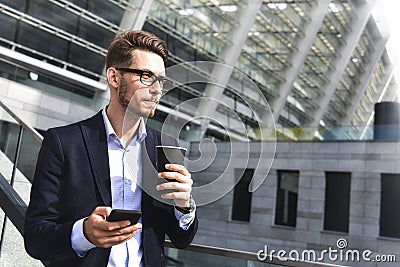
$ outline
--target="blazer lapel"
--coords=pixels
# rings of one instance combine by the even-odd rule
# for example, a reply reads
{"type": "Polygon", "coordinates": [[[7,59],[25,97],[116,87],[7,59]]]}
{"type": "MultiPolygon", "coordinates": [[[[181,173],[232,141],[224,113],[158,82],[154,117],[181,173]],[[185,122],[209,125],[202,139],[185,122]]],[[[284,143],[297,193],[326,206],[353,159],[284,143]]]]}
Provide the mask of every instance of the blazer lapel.
{"type": "Polygon", "coordinates": [[[142,148],[142,188],[148,195],[153,196],[159,192],[156,191],[157,179],[157,172],[155,168],[155,162],[156,158],[155,151],[156,136],[147,128],[146,130],[148,135],[145,139],[144,144],[142,148]]]}
{"type": "MultiPolygon", "coordinates": [[[[146,126],[147,136],[145,139],[145,144],[142,150],[142,188],[151,198],[142,198],[142,207],[145,207],[148,203],[146,202],[152,199],[152,206],[164,207],[166,205],[164,203],[174,204],[175,203],[171,200],[162,199],[160,195],[166,192],[158,191],[156,189],[156,185],[165,182],[163,179],[158,179],[158,174],[156,168],[156,146],[161,144],[161,138],[156,131],[146,126]]],[[[177,143],[171,138],[166,138],[165,145],[176,145],[177,143]]]]}
{"type": "Polygon", "coordinates": [[[85,121],[81,125],[81,129],[84,141],[85,142],[92,171],[93,175],[101,197],[103,201],[105,206],[111,206],[111,189],[110,174],[108,153],[107,138],[104,124],[101,111],[93,117],[85,121]]]}

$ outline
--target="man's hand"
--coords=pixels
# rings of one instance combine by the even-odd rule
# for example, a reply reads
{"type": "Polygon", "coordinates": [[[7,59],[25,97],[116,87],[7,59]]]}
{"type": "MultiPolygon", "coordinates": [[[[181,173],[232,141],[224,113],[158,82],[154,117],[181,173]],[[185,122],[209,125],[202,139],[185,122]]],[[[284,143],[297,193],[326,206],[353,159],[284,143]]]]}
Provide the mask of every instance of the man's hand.
{"type": "Polygon", "coordinates": [[[111,207],[97,207],[88,218],[84,221],[83,225],[83,229],[85,237],[93,244],[98,247],[107,248],[127,241],[133,237],[141,230],[142,226],[140,223],[130,226],[130,221],[126,220],[114,222],[109,222],[105,220],[109,216],[112,209],[111,207]]]}
{"type": "Polygon", "coordinates": [[[157,177],[166,179],[175,180],[175,181],[159,184],[155,189],[160,190],[172,189],[176,191],[170,193],[162,194],[161,197],[165,199],[174,199],[175,205],[181,208],[185,209],[190,207],[190,196],[192,189],[193,180],[191,179],[191,175],[187,169],[183,165],[175,164],[165,164],[166,169],[170,170],[172,172],[160,172],[157,177]]]}

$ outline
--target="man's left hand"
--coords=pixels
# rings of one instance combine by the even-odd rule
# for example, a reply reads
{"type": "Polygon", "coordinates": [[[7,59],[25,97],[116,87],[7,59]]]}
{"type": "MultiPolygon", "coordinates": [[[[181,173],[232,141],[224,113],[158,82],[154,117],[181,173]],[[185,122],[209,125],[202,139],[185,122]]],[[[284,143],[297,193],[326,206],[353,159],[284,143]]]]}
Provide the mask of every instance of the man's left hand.
{"type": "Polygon", "coordinates": [[[170,193],[162,194],[161,197],[165,199],[174,199],[175,205],[183,209],[188,209],[190,206],[190,197],[192,189],[193,180],[192,180],[190,172],[182,165],[176,164],[166,164],[165,166],[167,170],[170,170],[170,172],[162,172],[158,174],[159,178],[169,179],[171,181],[164,183],[160,184],[155,188],[158,190],[162,190],[171,189],[176,191],[170,193]]]}

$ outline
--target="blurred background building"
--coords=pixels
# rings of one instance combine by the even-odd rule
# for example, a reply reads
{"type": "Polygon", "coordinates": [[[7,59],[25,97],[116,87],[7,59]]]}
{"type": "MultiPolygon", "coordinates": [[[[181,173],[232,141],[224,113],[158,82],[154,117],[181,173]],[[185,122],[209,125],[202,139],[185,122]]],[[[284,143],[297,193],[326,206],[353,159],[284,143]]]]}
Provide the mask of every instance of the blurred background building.
{"type": "MultiPolygon", "coordinates": [[[[156,121],[163,121],[169,110],[183,101],[201,96],[214,96],[226,104],[204,110],[200,107],[180,110],[179,116],[210,114],[215,118],[225,121],[237,119],[232,112],[243,121],[248,129],[258,128],[256,116],[261,116],[266,104],[261,99],[259,91],[269,103],[277,129],[286,128],[285,136],[292,139],[298,138],[298,134],[288,128],[307,127],[321,130],[313,133],[319,139],[323,129],[344,126],[358,128],[349,138],[359,139],[364,129],[373,123],[374,103],[396,100],[396,82],[393,65],[385,48],[389,37],[384,17],[379,17],[379,1],[332,1],[328,0],[310,1],[238,1],[234,0],[212,1],[170,1],[74,0],[1,0],[0,5],[0,19],[3,26],[0,34],[1,56],[2,98],[21,111],[34,127],[41,129],[77,120],[103,107],[107,100],[104,59],[108,45],[117,32],[129,29],[143,29],[154,33],[166,41],[171,53],[167,67],[185,62],[204,61],[226,64],[245,74],[260,90],[255,94],[246,94],[246,86],[234,72],[218,76],[223,89],[216,93],[203,83],[186,84],[164,97],[158,111],[156,121]],[[250,102],[256,107],[251,110],[242,102],[250,102]],[[19,91],[12,88],[21,84],[25,85],[19,91]]],[[[212,120],[202,134],[224,141],[226,136],[220,126],[212,120]]],[[[188,77],[205,77],[218,70],[218,65],[207,71],[194,65],[186,69],[188,77]]],[[[191,123],[183,131],[202,126],[191,123]]],[[[256,133],[249,138],[258,139],[256,133]]]]}
{"type": "MultiPolygon", "coordinates": [[[[398,81],[394,59],[387,49],[390,35],[378,0],[176,0],[0,0],[0,99],[28,124],[42,133],[48,128],[74,122],[94,114],[108,103],[109,96],[105,76],[105,58],[108,44],[118,32],[130,29],[142,29],[153,33],[166,41],[170,51],[167,74],[179,85],[162,97],[155,118],[148,123],[159,130],[166,120],[180,129],[179,137],[192,148],[205,137],[218,141],[277,141],[277,165],[273,165],[268,180],[258,192],[256,217],[250,217],[252,207],[245,193],[237,201],[249,204],[247,208],[240,205],[236,213],[232,200],[237,189],[214,205],[199,208],[204,225],[218,225],[220,230],[212,231],[212,226],[204,227],[214,238],[201,231],[197,238],[200,243],[231,248],[244,248],[249,241],[259,238],[248,248],[252,251],[268,242],[279,248],[320,248],[336,244],[333,240],[345,236],[355,237],[352,246],[362,248],[373,242],[375,252],[387,253],[400,244],[396,230],[381,231],[381,200],[392,204],[389,198],[381,197],[382,185],[391,188],[392,179],[400,172],[396,166],[400,148],[396,142],[389,143],[391,164],[374,170],[367,167],[369,160],[385,161],[387,145],[375,146],[383,150],[371,151],[376,103],[398,102],[398,81]],[[339,220],[335,220],[335,210],[344,207],[348,209],[339,220]],[[336,232],[328,239],[315,233],[326,230],[336,232]],[[236,228],[238,236],[227,238],[233,233],[223,233],[230,227],[236,228]],[[302,227],[295,229],[299,206],[302,227]],[[339,157],[350,159],[345,165],[338,163],[339,157]],[[381,183],[381,172],[389,175],[385,183],[381,183]],[[376,202],[364,205],[372,193],[376,202]],[[390,244],[378,241],[385,237],[393,238],[390,244]],[[317,162],[320,157],[337,161],[317,162]],[[345,188],[343,195],[336,195],[339,188],[345,188]],[[344,202],[335,201],[335,196],[339,196],[344,202]],[[308,141],[294,144],[286,141],[308,141]],[[298,152],[291,155],[289,147],[298,152]],[[225,237],[230,243],[219,242],[225,237]],[[309,164],[302,166],[301,158],[309,164]],[[206,99],[217,99],[212,104],[206,99]],[[328,222],[323,223],[328,211],[328,222]],[[297,195],[303,193],[298,202],[297,195]],[[355,189],[359,196],[352,194],[355,189]]],[[[3,117],[0,147],[5,154],[13,154],[18,128],[3,117]]],[[[36,156],[30,157],[25,154],[27,164],[25,176],[31,176],[36,156]]],[[[384,222],[390,221],[393,210],[388,210],[384,222]]],[[[204,179],[199,172],[195,177],[200,181],[204,179]]],[[[195,157],[197,152],[193,148],[191,156],[195,157]]]]}

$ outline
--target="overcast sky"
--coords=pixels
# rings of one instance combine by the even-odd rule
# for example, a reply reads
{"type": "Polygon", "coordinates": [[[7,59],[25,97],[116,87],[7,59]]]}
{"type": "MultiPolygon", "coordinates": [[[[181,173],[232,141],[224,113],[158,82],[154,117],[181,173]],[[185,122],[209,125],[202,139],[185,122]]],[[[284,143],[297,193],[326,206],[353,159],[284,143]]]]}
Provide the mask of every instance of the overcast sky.
{"type": "MultiPolygon", "coordinates": [[[[395,79],[399,84],[400,80],[400,0],[377,0],[376,8],[381,9],[380,11],[384,14],[385,22],[390,33],[389,42],[386,47],[391,60],[395,65],[394,75],[395,79]]],[[[398,97],[400,97],[400,87],[397,93],[398,97]]]]}
{"type": "Polygon", "coordinates": [[[398,0],[377,0],[378,2],[376,6],[378,8],[383,8],[383,12],[385,15],[386,23],[390,32],[390,38],[393,46],[389,49],[393,49],[396,56],[400,55],[400,12],[399,14],[400,8],[400,1],[398,0]]]}

